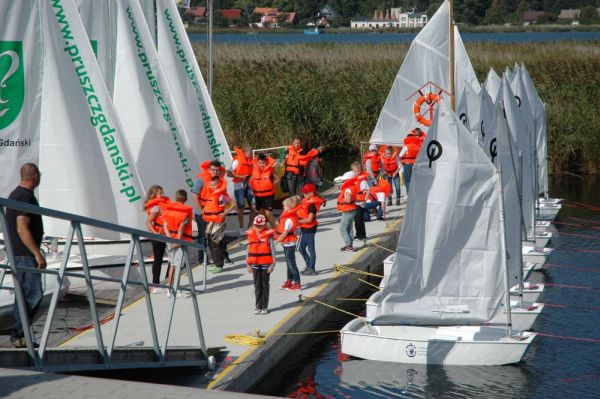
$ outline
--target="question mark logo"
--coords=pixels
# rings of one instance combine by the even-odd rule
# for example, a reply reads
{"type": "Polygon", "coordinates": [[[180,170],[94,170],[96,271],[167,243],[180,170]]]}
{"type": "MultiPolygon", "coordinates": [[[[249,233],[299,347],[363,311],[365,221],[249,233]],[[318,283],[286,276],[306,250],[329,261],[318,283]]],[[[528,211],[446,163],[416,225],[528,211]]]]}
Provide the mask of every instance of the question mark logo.
{"type": "Polygon", "coordinates": [[[522,102],[521,98],[517,95],[514,96],[517,102],[519,109],[521,106],[522,102]]]}
{"type": "Polygon", "coordinates": [[[460,117],[459,118],[462,122],[464,126],[467,126],[468,120],[467,122],[467,117],[465,113],[461,113],[460,117]]]}
{"type": "Polygon", "coordinates": [[[24,78],[23,65],[21,61],[22,57],[22,46],[21,42],[0,42],[0,130],[6,127],[12,123],[20,113],[23,104],[24,96],[24,78]]]}
{"type": "Polygon", "coordinates": [[[491,162],[493,163],[498,154],[497,153],[497,139],[495,138],[491,140],[490,144],[490,148],[491,162]]]}
{"type": "Polygon", "coordinates": [[[428,144],[427,149],[427,156],[429,160],[429,168],[433,167],[432,166],[432,163],[441,157],[443,150],[442,146],[438,141],[434,140],[433,140],[428,144]]]}
{"type": "Polygon", "coordinates": [[[481,133],[483,138],[485,139],[484,122],[484,120],[481,120],[480,127],[481,133]]]}

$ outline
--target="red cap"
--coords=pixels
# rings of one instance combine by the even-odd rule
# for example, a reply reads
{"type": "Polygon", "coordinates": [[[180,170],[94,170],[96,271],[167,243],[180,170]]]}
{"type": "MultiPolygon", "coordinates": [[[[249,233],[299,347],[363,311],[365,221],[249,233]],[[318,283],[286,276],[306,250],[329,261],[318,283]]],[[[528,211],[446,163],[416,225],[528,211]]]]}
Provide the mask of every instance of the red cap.
{"type": "Polygon", "coordinates": [[[261,226],[266,224],[266,218],[262,215],[257,215],[254,219],[254,225],[261,226]]]}
{"type": "Polygon", "coordinates": [[[312,183],[308,183],[304,185],[302,191],[303,194],[314,193],[317,191],[316,185],[312,183]]]}

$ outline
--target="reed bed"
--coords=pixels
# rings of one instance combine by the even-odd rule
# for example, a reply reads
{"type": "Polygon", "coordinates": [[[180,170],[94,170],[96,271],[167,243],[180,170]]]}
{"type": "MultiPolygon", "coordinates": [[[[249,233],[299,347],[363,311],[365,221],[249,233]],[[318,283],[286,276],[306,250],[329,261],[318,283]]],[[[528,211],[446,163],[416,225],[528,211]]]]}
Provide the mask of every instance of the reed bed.
{"type": "MultiPolygon", "coordinates": [[[[326,144],[340,150],[351,151],[358,148],[360,142],[368,140],[393,81],[408,49],[408,44],[311,44],[277,45],[217,44],[216,48],[214,75],[214,103],[230,144],[250,143],[256,147],[287,144],[296,133],[305,137],[313,144],[326,144]]],[[[468,43],[466,47],[479,78],[482,82],[491,66],[500,73],[508,66],[523,62],[527,67],[542,99],[547,103],[550,169],[554,173],[598,173],[600,162],[600,41],[570,42],[509,44],[487,43],[468,43]]],[[[194,48],[202,71],[206,72],[206,48],[204,44],[195,44],[194,48]]]]}

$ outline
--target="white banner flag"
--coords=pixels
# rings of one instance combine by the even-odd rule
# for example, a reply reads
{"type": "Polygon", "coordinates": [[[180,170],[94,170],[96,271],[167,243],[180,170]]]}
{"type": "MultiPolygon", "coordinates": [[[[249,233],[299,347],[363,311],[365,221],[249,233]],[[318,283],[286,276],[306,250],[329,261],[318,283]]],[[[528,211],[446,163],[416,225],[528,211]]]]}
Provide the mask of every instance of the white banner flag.
{"type": "Polygon", "coordinates": [[[39,13],[31,11],[35,8],[35,1],[0,0],[0,61],[0,196],[8,197],[10,193],[19,183],[19,169],[24,162],[39,163],[39,132],[42,76],[41,72],[42,56],[41,30],[39,13]]]}

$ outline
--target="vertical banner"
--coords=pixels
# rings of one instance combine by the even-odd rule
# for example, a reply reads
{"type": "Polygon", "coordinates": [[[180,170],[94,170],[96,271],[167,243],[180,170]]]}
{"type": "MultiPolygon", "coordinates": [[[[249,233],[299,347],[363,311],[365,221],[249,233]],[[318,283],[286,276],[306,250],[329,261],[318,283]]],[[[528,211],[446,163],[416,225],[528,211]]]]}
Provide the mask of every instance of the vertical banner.
{"type": "MultiPolygon", "coordinates": [[[[144,192],[135,164],[123,135],[121,124],[116,114],[91,45],[74,0],[39,0],[44,47],[42,101],[41,111],[40,166],[43,172],[42,183],[40,187],[40,203],[44,206],[127,226],[143,228],[145,217],[142,209],[144,192]]],[[[60,221],[45,224],[47,235],[60,236],[67,234],[67,224],[60,221]]],[[[84,234],[105,238],[119,238],[114,233],[88,228],[84,234]]]]}
{"type": "Polygon", "coordinates": [[[42,68],[42,42],[38,1],[28,1],[0,0],[0,172],[0,196],[8,197],[10,193],[20,182],[19,171],[22,164],[28,162],[39,163],[39,147],[42,68]]]}
{"type": "Polygon", "coordinates": [[[232,160],[228,145],[193,51],[174,0],[157,0],[158,53],[182,119],[189,136],[195,158],[201,161],[215,158],[229,166],[232,160]]]}
{"type": "Polygon", "coordinates": [[[192,189],[197,172],[197,161],[191,154],[191,148],[185,128],[182,123],[158,56],[141,7],[138,0],[125,0],[117,2],[117,39],[114,102],[124,128],[127,139],[144,185],[148,187],[153,184],[160,184],[170,197],[178,189],[192,189]]]}

